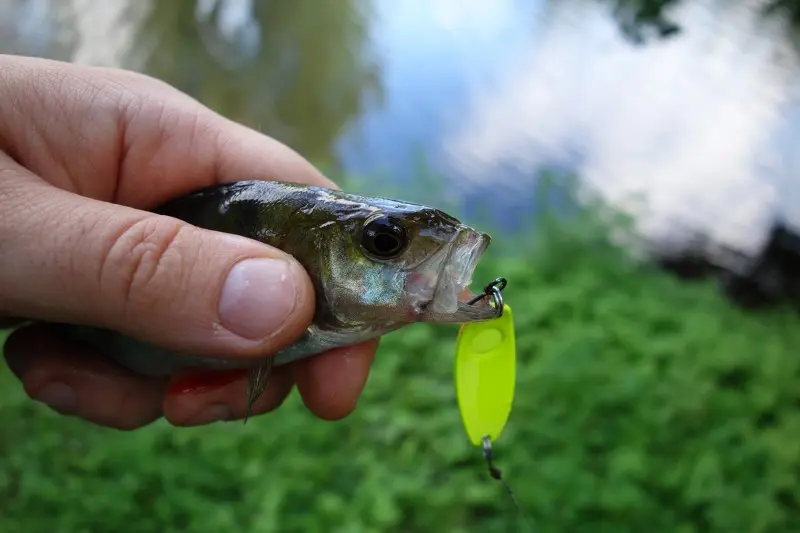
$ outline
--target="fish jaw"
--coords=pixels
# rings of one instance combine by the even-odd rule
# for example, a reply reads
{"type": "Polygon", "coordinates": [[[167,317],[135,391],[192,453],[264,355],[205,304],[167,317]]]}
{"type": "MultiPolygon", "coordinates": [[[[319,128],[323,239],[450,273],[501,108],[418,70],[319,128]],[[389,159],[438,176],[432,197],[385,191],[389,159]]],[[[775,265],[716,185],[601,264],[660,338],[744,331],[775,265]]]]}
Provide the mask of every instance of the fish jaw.
{"type": "Polygon", "coordinates": [[[481,298],[473,304],[468,303],[477,296],[467,288],[472,283],[472,275],[479,261],[491,242],[491,237],[468,226],[462,225],[458,230],[450,246],[443,253],[438,270],[434,272],[421,272],[409,278],[407,289],[410,293],[429,294],[428,298],[410,313],[416,321],[435,323],[462,323],[487,320],[497,317],[497,311],[490,303],[488,298],[481,298]]]}

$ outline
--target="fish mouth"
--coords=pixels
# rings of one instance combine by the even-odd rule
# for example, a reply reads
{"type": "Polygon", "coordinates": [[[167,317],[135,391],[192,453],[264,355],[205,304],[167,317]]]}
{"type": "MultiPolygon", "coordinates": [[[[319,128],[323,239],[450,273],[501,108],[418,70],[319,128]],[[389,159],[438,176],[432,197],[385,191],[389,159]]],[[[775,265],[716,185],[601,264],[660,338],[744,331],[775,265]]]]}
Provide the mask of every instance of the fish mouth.
{"type": "Polygon", "coordinates": [[[490,303],[488,298],[481,298],[470,304],[478,295],[469,290],[475,268],[491,242],[491,238],[488,234],[477,231],[467,226],[460,226],[457,233],[450,246],[438,272],[436,286],[432,296],[420,310],[418,317],[419,321],[438,323],[463,323],[487,320],[497,317],[497,311],[490,303]]]}

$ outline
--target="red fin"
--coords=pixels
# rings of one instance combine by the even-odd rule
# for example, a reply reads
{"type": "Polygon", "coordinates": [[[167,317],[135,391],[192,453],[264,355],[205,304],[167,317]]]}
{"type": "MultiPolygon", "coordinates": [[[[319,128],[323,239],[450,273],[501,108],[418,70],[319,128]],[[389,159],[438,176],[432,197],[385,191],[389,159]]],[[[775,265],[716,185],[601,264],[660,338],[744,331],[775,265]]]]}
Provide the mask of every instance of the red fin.
{"type": "Polygon", "coordinates": [[[199,394],[224,387],[244,377],[247,373],[243,370],[224,370],[222,371],[188,371],[172,377],[168,383],[166,395],[199,394]]]}

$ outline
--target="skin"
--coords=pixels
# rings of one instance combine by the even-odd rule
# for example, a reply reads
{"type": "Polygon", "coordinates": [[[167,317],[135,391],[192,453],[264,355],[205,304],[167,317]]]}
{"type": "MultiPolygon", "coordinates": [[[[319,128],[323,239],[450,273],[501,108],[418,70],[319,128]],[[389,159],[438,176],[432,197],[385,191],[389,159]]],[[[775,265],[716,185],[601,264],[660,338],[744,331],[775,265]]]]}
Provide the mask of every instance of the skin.
{"type": "MultiPolygon", "coordinates": [[[[296,340],[312,321],[315,288],[299,264],[280,250],[246,238],[204,230],[181,221],[145,211],[200,188],[241,179],[272,179],[337,188],[297,153],[273,139],[224,118],[163,82],[127,71],[87,67],[39,59],[0,55],[0,174],[0,325],[7,326],[26,320],[83,324],[107,328],[170,349],[254,359],[277,351],[296,340]],[[245,338],[219,327],[217,299],[228,272],[243,258],[271,258],[289,260],[297,294],[292,311],[278,328],[258,338],[245,338]]],[[[51,405],[55,410],[112,428],[135,429],[163,417],[176,426],[208,423],[223,411],[227,419],[241,419],[245,412],[245,376],[222,380],[181,395],[166,395],[167,379],[135,375],[97,353],[58,335],[46,325],[36,324],[15,330],[5,345],[6,361],[32,399],[47,401],[47,385],[68,386],[74,393],[73,401],[51,405]]],[[[308,408],[321,419],[336,420],[353,411],[367,378],[378,341],[370,341],[276,368],[270,379],[271,385],[254,407],[254,415],[269,412],[279,406],[294,385],[308,408]]]]}

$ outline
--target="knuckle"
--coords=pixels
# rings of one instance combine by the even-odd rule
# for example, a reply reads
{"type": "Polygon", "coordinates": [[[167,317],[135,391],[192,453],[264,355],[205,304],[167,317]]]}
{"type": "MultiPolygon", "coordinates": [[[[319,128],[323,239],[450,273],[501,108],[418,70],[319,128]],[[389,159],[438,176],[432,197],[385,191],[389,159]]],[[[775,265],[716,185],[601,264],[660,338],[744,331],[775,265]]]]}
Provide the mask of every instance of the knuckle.
{"type": "Polygon", "coordinates": [[[185,256],[189,249],[181,246],[182,235],[187,231],[187,226],[179,222],[164,217],[148,216],[132,223],[123,228],[112,240],[100,268],[101,285],[113,285],[112,295],[118,297],[123,307],[122,312],[123,318],[134,310],[153,309],[172,300],[176,290],[181,291],[188,263],[185,256]]]}

